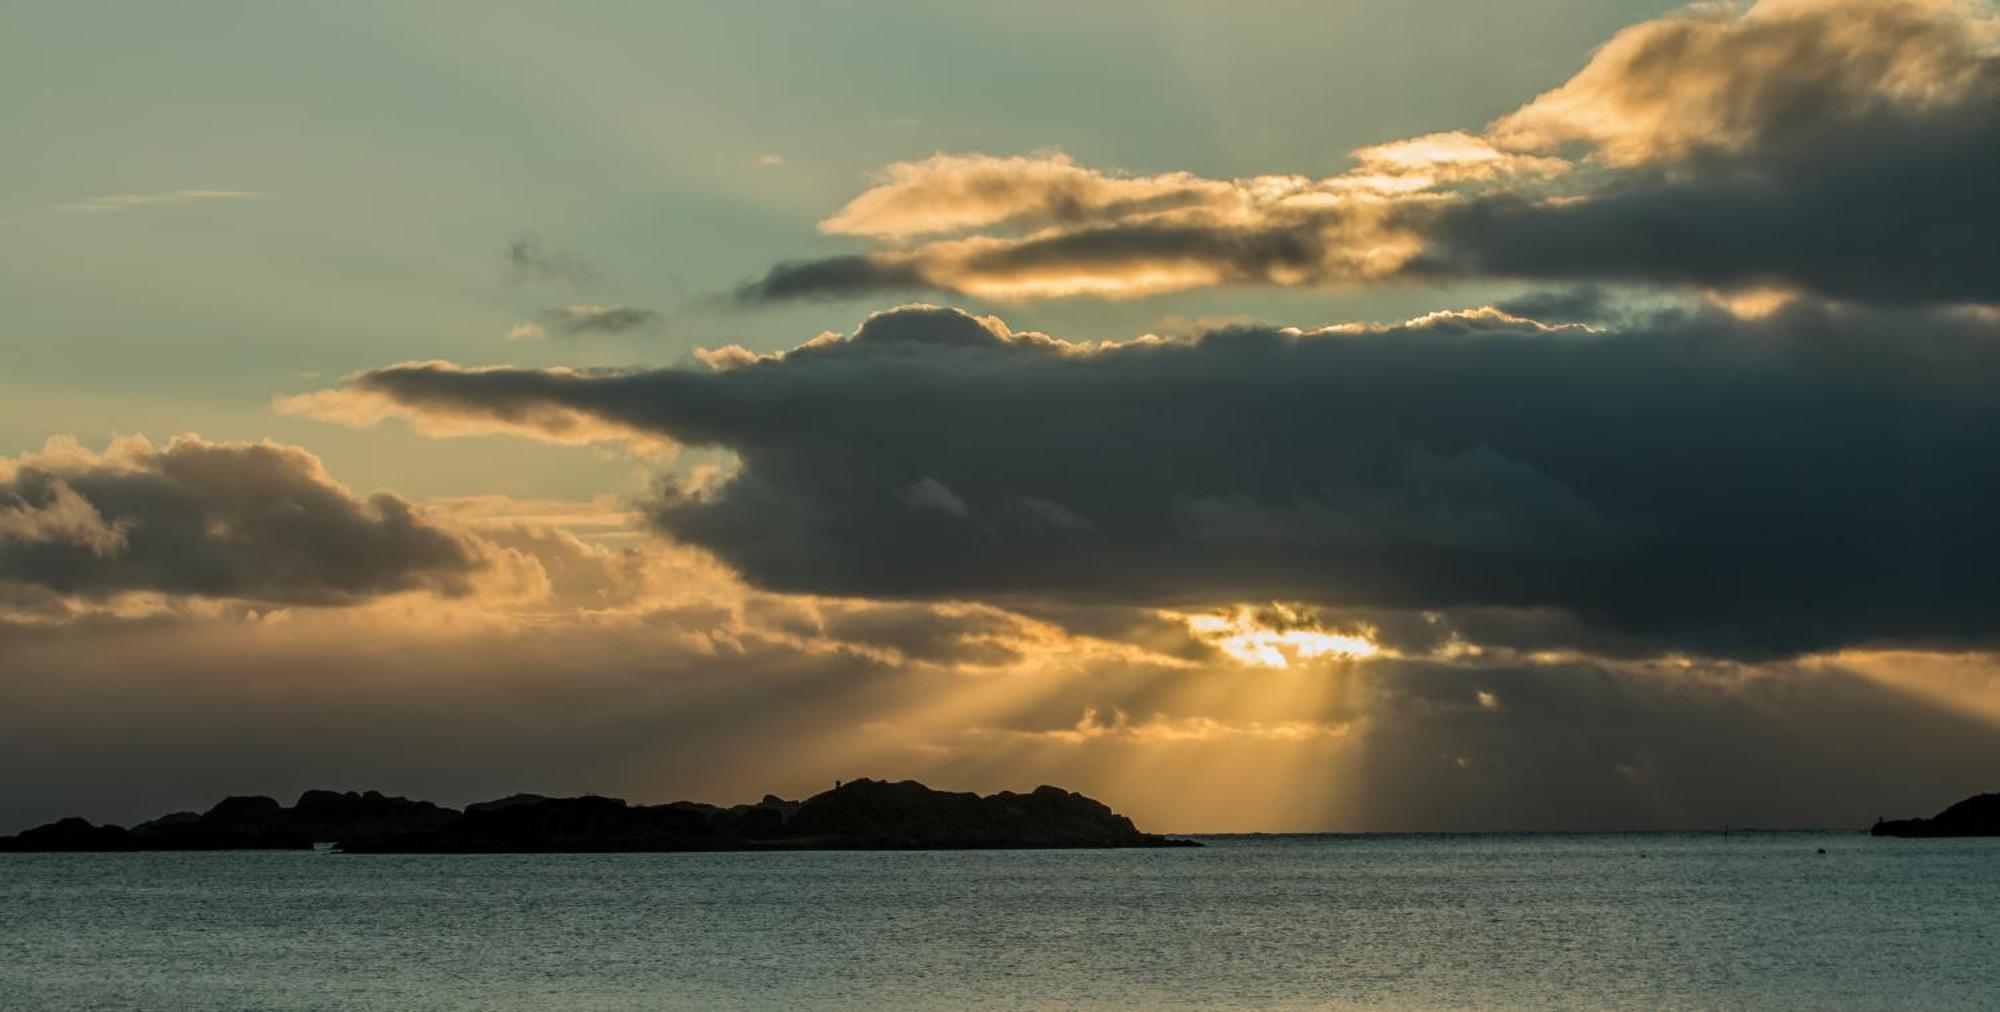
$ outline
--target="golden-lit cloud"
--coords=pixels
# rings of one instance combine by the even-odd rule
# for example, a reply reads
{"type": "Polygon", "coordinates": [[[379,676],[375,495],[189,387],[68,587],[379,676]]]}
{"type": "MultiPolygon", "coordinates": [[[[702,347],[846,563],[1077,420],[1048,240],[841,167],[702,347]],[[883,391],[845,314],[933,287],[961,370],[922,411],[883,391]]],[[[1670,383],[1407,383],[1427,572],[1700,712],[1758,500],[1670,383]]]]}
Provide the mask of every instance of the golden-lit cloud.
{"type": "Polygon", "coordinates": [[[1374,657],[1381,649],[1364,626],[1343,632],[1318,628],[1306,615],[1281,603],[1259,609],[1244,605],[1224,613],[1195,614],[1182,616],[1191,632],[1202,641],[1211,644],[1238,663],[1275,669],[1320,659],[1353,660],[1374,657]]]}
{"type": "Polygon", "coordinates": [[[1610,39],[1571,79],[1477,131],[1443,131],[1361,147],[1347,172],[1320,178],[1281,172],[1218,180],[1183,172],[1129,173],[1085,166],[1059,151],[1020,156],[952,153],[886,167],[877,182],[820,223],[822,232],[871,240],[865,251],[779,264],[737,292],[745,302],[933,289],[999,302],[1080,297],[1129,299],[1191,289],[1238,285],[1319,286],[1475,277],[1600,281],[1717,291],[1785,289],[1843,298],[1996,303],[2000,292],[1976,266],[1993,174],[1991,137],[2000,126],[2000,20],[1984,0],[1764,0],[1751,6],[1705,4],[1630,27],[1610,39]],[[1856,227],[1828,232],[1824,222],[1850,219],[1856,227]]]}
{"type": "Polygon", "coordinates": [[[38,503],[10,495],[11,501],[0,501],[0,542],[15,544],[65,544],[77,546],[89,554],[100,557],[114,554],[126,546],[124,526],[108,522],[92,503],[63,480],[56,478],[49,483],[38,503]]]}
{"type": "Polygon", "coordinates": [[[1086,222],[1196,207],[1225,207],[1241,201],[1238,187],[1181,172],[1160,176],[1116,176],[1079,166],[1059,151],[1029,156],[937,155],[924,161],[894,163],[882,171],[882,180],[819,224],[823,233],[892,239],[1000,225],[1039,225],[1086,222]]]}
{"type": "Polygon", "coordinates": [[[642,514],[630,505],[607,497],[581,501],[562,499],[526,499],[503,495],[490,494],[429,499],[425,504],[432,513],[472,527],[528,525],[560,529],[581,534],[628,531],[635,529],[642,522],[642,514]]]}
{"type": "Polygon", "coordinates": [[[1124,710],[1116,711],[1107,719],[1094,708],[1086,708],[1074,725],[1046,730],[1009,730],[1001,733],[1013,737],[1073,744],[1110,740],[1143,744],[1187,744],[1245,740],[1298,743],[1322,738],[1344,738],[1354,730],[1352,722],[1293,721],[1236,723],[1200,716],[1175,718],[1157,714],[1135,722],[1124,710]]]}
{"type": "MultiPolygon", "coordinates": [[[[353,427],[371,427],[389,419],[402,420],[424,435],[441,438],[493,435],[512,435],[556,444],[578,446],[599,443],[619,443],[636,453],[648,456],[672,455],[676,447],[669,440],[554,403],[524,405],[504,413],[457,412],[444,403],[416,404],[381,386],[366,383],[275,398],[271,407],[281,414],[299,415],[353,427]]],[[[490,369],[468,368],[440,362],[405,363],[411,369],[444,369],[471,374],[492,373],[490,369]]],[[[554,374],[577,376],[585,375],[571,370],[556,370],[554,374]]]]}
{"type": "Polygon", "coordinates": [[[1060,151],[1031,156],[947,155],[889,166],[882,181],[820,224],[824,232],[892,241],[986,230],[872,252],[838,267],[823,263],[783,267],[744,294],[755,299],[819,284],[896,287],[912,283],[1002,301],[1080,296],[1128,298],[1229,283],[1304,284],[1384,278],[1400,270],[1422,247],[1396,220],[1400,212],[1445,198],[1444,188],[1458,183],[1560,175],[1569,165],[1559,158],[1504,152],[1467,133],[1442,133],[1358,150],[1352,172],[1323,179],[1278,174],[1217,181],[1182,173],[1123,175],[1082,167],[1060,151]]]}
{"type": "Polygon", "coordinates": [[[1992,62],[2000,33],[1986,3],[1963,0],[1762,0],[1744,11],[1727,5],[1702,5],[1618,32],[1571,80],[1494,123],[1487,133],[1494,143],[1510,151],[1552,151],[1571,141],[1583,141],[1608,164],[1625,166],[1742,149],[1769,141],[1777,134],[1814,129],[1836,119],[1858,119],[1879,113],[1917,114],[1964,101],[1973,91],[1992,88],[1992,62]]]}
{"type": "Polygon", "coordinates": [[[1365,147],[1352,153],[1359,166],[1346,179],[1374,182],[1388,192],[1430,188],[1442,183],[1512,177],[1549,178],[1567,173],[1573,166],[1565,159],[1505,151],[1483,138],[1460,131],[1449,131],[1365,147]]]}

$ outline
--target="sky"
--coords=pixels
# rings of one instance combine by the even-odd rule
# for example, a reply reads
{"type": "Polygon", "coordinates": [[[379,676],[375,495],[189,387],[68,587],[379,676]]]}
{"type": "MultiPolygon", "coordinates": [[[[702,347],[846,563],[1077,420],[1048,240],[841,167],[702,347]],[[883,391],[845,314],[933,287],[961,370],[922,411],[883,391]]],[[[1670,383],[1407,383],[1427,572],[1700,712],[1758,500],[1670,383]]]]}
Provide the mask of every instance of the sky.
{"type": "Polygon", "coordinates": [[[124,823],[238,794],[370,788],[457,804],[520,791],[730,802],[872,776],[987,792],[1053,783],[1093,795],[1159,832],[1859,827],[1994,789],[2000,754],[2000,290],[2000,16],[1981,0],[1784,0],[1691,6],[1622,0],[1343,0],[1303,3],[513,5],[16,4],[0,44],[8,156],[0,170],[0,770],[0,833],[71,814],[124,823]]]}

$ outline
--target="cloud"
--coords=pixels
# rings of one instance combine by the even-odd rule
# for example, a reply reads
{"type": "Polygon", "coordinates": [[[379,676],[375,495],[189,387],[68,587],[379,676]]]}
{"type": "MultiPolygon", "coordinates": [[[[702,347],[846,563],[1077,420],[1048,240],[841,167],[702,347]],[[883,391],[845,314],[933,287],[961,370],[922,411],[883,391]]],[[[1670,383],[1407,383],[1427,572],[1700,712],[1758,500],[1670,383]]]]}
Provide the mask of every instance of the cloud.
{"type": "Polygon", "coordinates": [[[1574,166],[1563,158],[1504,150],[1489,140],[1459,131],[1449,131],[1364,147],[1352,153],[1359,165],[1347,178],[1348,186],[1390,193],[1430,188],[1441,183],[1514,179],[1552,178],[1568,173],[1574,166]]]}
{"type": "Polygon", "coordinates": [[[932,478],[921,478],[904,490],[903,499],[912,509],[933,511],[960,518],[969,518],[970,511],[966,504],[944,484],[932,478]]]}
{"type": "Polygon", "coordinates": [[[1408,264],[1411,273],[1802,291],[1840,299],[1885,303],[2000,301],[2000,283],[1978,265],[1990,257],[1997,204],[1988,181],[2000,172],[2000,22],[1985,4],[1946,0],[1765,0],[1742,13],[1705,7],[1633,27],[1616,36],[1571,80],[1490,126],[1486,135],[1510,150],[1550,151],[1581,143],[1607,171],[1594,187],[1559,201],[1497,189],[1430,210],[1413,225],[1426,235],[1426,251],[1408,264]]]}
{"type": "Polygon", "coordinates": [[[1262,608],[1238,607],[1227,612],[1189,615],[1183,617],[1192,635],[1245,665],[1282,669],[1323,658],[1355,659],[1375,657],[1381,652],[1373,626],[1357,625],[1344,631],[1322,625],[1311,612],[1278,603],[1262,608]]]}
{"type": "MultiPolygon", "coordinates": [[[[443,362],[410,362],[385,370],[377,370],[352,377],[344,387],[275,398],[272,407],[281,414],[301,415],[362,428],[390,419],[403,419],[421,434],[437,437],[512,435],[565,445],[621,442],[637,453],[652,455],[671,451],[672,444],[651,433],[552,402],[517,405],[501,411],[457,410],[447,397],[433,397],[434,392],[401,383],[401,378],[435,370],[468,371],[443,362]]],[[[538,372],[535,382],[547,382],[567,373],[580,381],[592,373],[558,369],[538,372]]],[[[514,372],[503,368],[495,374],[514,372]]]]}
{"type": "Polygon", "coordinates": [[[411,590],[464,594],[492,561],[479,541],[427,519],[407,501],[384,493],[360,499],[328,476],[317,459],[302,449],[271,443],[218,443],[183,435],[159,447],[136,437],[117,441],[100,454],[66,440],[52,440],[42,452],[0,460],[0,581],[90,600],[141,592],[268,602],[337,603],[411,590]]]}
{"type": "Polygon", "coordinates": [[[1008,730],[991,732],[1019,738],[1040,739],[1069,744],[1108,740],[1117,740],[1149,745],[1202,743],[1222,740],[1245,739],[1296,743],[1318,738],[1341,738],[1351,733],[1355,725],[1345,722],[1297,721],[1232,723],[1207,717],[1169,717],[1159,714],[1136,721],[1120,709],[1107,720],[1096,709],[1087,707],[1074,725],[1044,730],[1008,730]]]}
{"type": "Polygon", "coordinates": [[[1739,157],[1728,171],[1645,173],[1573,201],[1549,202],[1496,193],[1438,210],[1423,222],[1429,244],[1407,267],[1411,273],[1441,278],[1501,277],[1553,281],[1579,280],[1720,289],[1777,289],[1878,304],[2000,302],[2000,282],[1981,266],[1993,250],[1992,224],[2000,208],[1987,181],[2000,173],[2000,101],[1919,121],[1886,118],[1810,135],[1739,157]]]}
{"type": "Polygon", "coordinates": [[[169,191],[99,196],[69,203],[55,205],[55,210],[64,212],[107,213],[153,206],[165,206],[204,202],[243,200],[255,198],[260,194],[248,191],[209,189],[184,189],[169,191]]]}
{"type": "Polygon", "coordinates": [[[817,594],[1198,604],[1284,599],[1329,606],[1463,613],[1546,648],[1608,638],[1636,651],[1772,656],[1861,644],[1994,643],[1996,603],[1986,574],[2000,559],[2000,538],[1983,518],[2000,470],[1996,447],[1970,436],[2000,424],[2000,331],[1977,313],[1846,309],[1797,302],[1755,320],[1708,308],[1669,313],[1611,332],[1546,325],[1490,309],[1312,331],[1235,327],[1187,339],[1083,346],[932,306],[873,315],[856,333],[718,369],[699,367],[596,373],[419,363],[376,370],[314,397],[374,399],[422,425],[535,429],[545,418],[555,439],[588,425],[731,450],[741,462],[731,478],[699,494],[668,493],[651,507],[660,530],[713,552],[762,587],[817,594]],[[1059,503],[1067,523],[1025,502],[1059,503]]]}
{"type": "Polygon", "coordinates": [[[652,326],[660,319],[660,314],[652,310],[621,305],[573,304],[562,308],[545,312],[541,318],[546,328],[562,336],[577,336],[595,334],[616,334],[652,326]]]}
{"type": "Polygon", "coordinates": [[[47,483],[33,501],[15,488],[0,504],[0,542],[16,545],[67,546],[100,557],[115,554],[128,546],[124,527],[107,521],[92,503],[58,478],[47,483]]]}
{"type": "Polygon", "coordinates": [[[889,166],[877,182],[821,223],[821,231],[870,240],[870,250],[778,265],[736,293],[747,302],[931,289],[999,301],[1086,296],[1118,299],[1223,285],[1311,286],[1495,278],[1731,290],[1780,289],[1875,303],[2000,303],[1990,261],[1996,204],[1989,181],[2000,174],[2000,18],[1973,0],[1764,0],[1747,9],[1710,4],[1634,26],[1612,38],[1567,82],[1479,130],[1430,134],[1356,149],[1349,171],[1321,179],[1276,173],[1221,181],[1179,172],[1134,175],[1081,166],[1059,151],[1019,157],[951,153],[889,166]]]}
{"type": "Polygon", "coordinates": [[[1597,285],[1581,285],[1564,288],[1529,291],[1496,303],[1495,308],[1503,313],[1521,318],[1568,323],[1602,323],[1626,320],[1631,314],[1613,292],[1597,285]]]}
{"type": "Polygon", "coordinates": [[[840,256],[814,260],[787,261],[774,265],[763,277],[739,286],[734,294],[737,301],[746,304],[805,298],[835,299],[891,291],[916,291],[933,285],[907,258],[884,254],[840,256]]]}
{"type": "Polygon", "coordinates": [[[823,233],[894,238],[996,225],[1067,223],[1116,220],[1133,214],[1223,202],[1236,196],[1231,186],[1184,173],[1155,177],[1115,177],[1076,165],[1066,154],[1054,152],[1033,156],[999,158],[982,155],[938,155],[924,161],[896,163],[884,170],[882,181],[821,223],[823,233]]]}
{"type": "Polygon", "coordinates": [[[653,310],[622,305],[573,304],[541,312],[538,321],[526,321],[513,325],[504,336],[510,341],[543,339],[553,334],[563,337],[617,334],[658,326],[663,315],[653,310]]]}
{"type": "Polygon", "coordinates": [[[535,232],[525,232],[509,242],[504,258],[509,282],[516,285],[534,282],[560,282],[573,286],[586,284],[593,280],[594,272],[589,263],[573,253],[548,248],[535,232]]]}
{"type": "Polygon", "coordinates": [[[1920,117],[1990,96],[1999,32],[1985,4],[1966,0],[1763,0],[1746,10],[1717,5],[1699,6],[1623,30],[1595,52],[1587,66],[1567,82],[1492,124],[1487,135],[1508,150],[1554,150],[1571,141],[1584,142],[1609,165],[1629,166],[1742,153],[1783,143],[1793,134],[1818,132],[1833,123],[1888,117],[1920,117]]]}
{"type": "Polygon", "coordinates": [[[1550,159],[1516,160],[1496,151],[1485,164],[1446,144],[1424,145],[1421,139],[1407,149],[1381,154],[1351,175],[1319,181],[1293,176],[1266,176],[1228,181],[1204,180],[1181,172],[1157,176],[1119,176],[1081,167],[1059,152],[1028,157],[946,156],[890,166],[884,181],[820,224],[823,231],[888,240],[997,227],[998,233],[947,236],[909,247],[783,264],[738,290],[738,299],[751,302],[931,287],[1001,300],[1084,295],[1123,298],[1224,283],[1300,284],[1387,276],[1416,250],[1389,228],[1395,207],[1437,197],[1430,188],[1467,175],[1488,176],[1555,163],[1550,159]],[[1426,164],[1418,151],[1432,151],[1441,161],[1426,164]]]}

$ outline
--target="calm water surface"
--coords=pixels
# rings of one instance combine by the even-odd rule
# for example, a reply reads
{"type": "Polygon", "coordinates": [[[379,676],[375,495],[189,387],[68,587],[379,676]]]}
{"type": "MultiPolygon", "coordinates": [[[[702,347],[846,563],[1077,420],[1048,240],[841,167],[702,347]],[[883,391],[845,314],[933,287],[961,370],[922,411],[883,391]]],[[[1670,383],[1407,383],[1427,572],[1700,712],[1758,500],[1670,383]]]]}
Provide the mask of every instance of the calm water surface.
{"type": "Polygon", "coordinates": [[[1204,850],[1061,852],[729,854],[493,857],[269,854],[0,855],[0,1007],[14,1009],[1108,1008],[1542,1006],[1933,1008],[2000,1006],[2000,840],[1891,841],[1850,834],[1213,838],[1204,850]]]}

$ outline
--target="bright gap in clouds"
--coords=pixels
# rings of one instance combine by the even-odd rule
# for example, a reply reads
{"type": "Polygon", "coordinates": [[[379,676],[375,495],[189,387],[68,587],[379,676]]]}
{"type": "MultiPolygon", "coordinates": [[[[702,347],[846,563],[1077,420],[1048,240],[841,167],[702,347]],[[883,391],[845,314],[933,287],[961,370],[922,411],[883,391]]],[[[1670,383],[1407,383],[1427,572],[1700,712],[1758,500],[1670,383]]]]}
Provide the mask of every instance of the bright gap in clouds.
{"type": "Polygon", "coordinates": [[[1287,607],[1273,604],[1264,616],[1250,606],[1240,606],[1225,614],[1197,614],[1184,616],[1187,627],[1193,635],[1240,663],[1255,667],[1279,669],[1290,667],[1293,662],[1319,659],[1358,660],[1376,657],[1381,649],[1364,630],[1350,634],[1295,626],[1300,617],[1287,607]]]}

